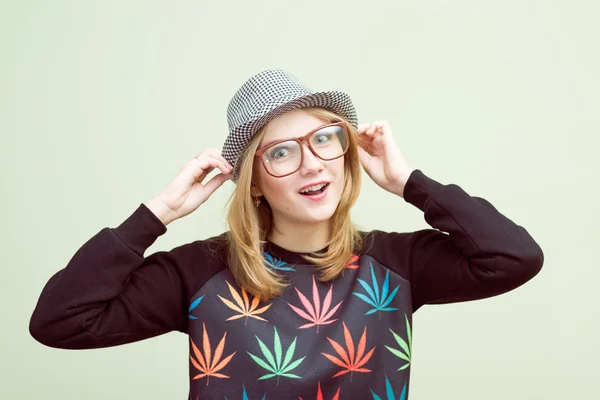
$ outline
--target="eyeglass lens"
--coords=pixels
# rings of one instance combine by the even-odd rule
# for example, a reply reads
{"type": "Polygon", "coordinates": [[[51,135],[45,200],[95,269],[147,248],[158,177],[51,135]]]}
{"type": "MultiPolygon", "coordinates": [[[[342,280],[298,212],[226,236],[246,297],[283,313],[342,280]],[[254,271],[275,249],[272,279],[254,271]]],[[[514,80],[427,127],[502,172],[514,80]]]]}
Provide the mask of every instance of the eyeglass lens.
{"type": "MultiPolygon", "coordinates": [[[[264,163],[270,173],[277,176],[284,175],[294,172],[299,168],[301,161],[301,154],[302,149],[299,143],[293,140],[289,140],[273,146],[267,149],[263,156],[264,163]]],[[[319,158],[326,159],[333,159],[341,156],[348,145],[344,127],[338,125],[336,126],[329,126],[314,132],[309,138],[310,143],[319,158]]]]}

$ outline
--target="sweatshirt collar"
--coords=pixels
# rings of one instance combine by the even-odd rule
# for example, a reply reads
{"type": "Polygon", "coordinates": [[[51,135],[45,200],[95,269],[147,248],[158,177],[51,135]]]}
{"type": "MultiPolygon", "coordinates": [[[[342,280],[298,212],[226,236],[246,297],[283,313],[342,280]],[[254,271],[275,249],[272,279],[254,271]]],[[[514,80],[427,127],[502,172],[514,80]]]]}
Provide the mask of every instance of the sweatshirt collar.
{"type": "MultiPolygon", "coordinates": [[[[310,255],[311,253],[294,252],[290,250],[284,248],[274,243],[267,239],[264,249],[264,253],[265,253],[279,261],[281,261],[285,263],[301,265],[313,265],[313,263],[306,261],[301,255],[310,255]]],[[[328,250],[328,246],[326,246],[315,253],[322,253],[328,250]]]]}

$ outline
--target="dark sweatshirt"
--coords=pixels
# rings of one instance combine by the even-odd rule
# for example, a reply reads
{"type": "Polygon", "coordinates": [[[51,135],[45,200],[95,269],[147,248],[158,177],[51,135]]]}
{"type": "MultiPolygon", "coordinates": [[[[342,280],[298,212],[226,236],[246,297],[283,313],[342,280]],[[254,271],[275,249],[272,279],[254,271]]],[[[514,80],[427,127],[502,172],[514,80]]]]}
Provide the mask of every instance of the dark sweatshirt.
{"type": "Polygon", "coordinates": [[[175,331],[189,335],[189,399],[328,399],[407,399],[412,355],[412,314],[423,305],[470,301],[498,295],[516,288],[534,277],[542,268],[544,257],[541,248],[525,229],[509,219],[483,198],[471,196],[456,184],[441,184],[417,169],[410,176],[404,190],[404,200],[424,212],[424,219],[434,228],[408,232],[361,231],[366,246],[355,251],[342,276],[324,284],[317,280],[316,268],[295,253],[268,242],[264,250],[265,267],[289,277],[293,284],[280,296],[262,303],[237,285],[227,265],[227,243],[225,233],[143,257],[144,253],[167,228],[143,203],[116,228],[105,227],[80,247],[66,266],[51,277],[43,289],[31,318],[29,327],[31,335],[43,345],[65,349],[88,349],[120,345],[175,331]]]}

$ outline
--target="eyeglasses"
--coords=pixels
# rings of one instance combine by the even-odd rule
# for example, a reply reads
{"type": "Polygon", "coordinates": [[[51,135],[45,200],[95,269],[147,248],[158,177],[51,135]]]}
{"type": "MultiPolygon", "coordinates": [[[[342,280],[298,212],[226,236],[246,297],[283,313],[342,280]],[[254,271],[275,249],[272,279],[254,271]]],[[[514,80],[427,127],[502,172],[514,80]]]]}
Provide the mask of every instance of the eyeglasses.
{"type": "Polygon", "coordinates": [[[304,149],[301,142],[306,142],[310,150],[317,158],[327,161],[342,157],[348,149],[349,145],[348,134],[345,122],[338,122],[319,127],[305,135],[297,138],[280,140],[269,144],[256,151],[255,156],[259,158],[267,173],[275,177],[283,177],[294,173],[299,170],[304,158],[304,149]]]}

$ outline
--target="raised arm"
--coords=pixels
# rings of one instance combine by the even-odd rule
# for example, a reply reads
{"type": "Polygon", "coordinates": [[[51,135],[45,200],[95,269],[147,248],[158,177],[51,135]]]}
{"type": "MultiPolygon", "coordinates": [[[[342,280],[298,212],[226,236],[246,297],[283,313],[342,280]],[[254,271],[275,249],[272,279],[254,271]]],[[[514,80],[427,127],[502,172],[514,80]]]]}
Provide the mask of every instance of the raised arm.
{"type": "Polygon", "coordinates": [[[408,233],[373,231],[375,252],[393,269],[411,281],[413,312],[425,304],[439,304],[466,301],[491,297],[515,289],[537,275],[543,264],[544,256],[540,247],[526,230],[502,214],[488,201],[480,197],[471,196],[456,184],[441,184],[417,169],[412,172],[404,189],[404,199],[424,212],[424,219],[435,229],[424,229],[408,233]]]}
{"type": "Polygon", "coordinates": [[[113,346],[136,341],[155,336],[174,330],[187,332],[187,294],[185,288],[186,275],[180,267],[194,255],[194,244],[186,244],[168,252],[161,251],[144,258],[143,253],[159,236],[166,232],[166,226],[142,203],[134,213],[116,228],[104,228],[79,248],[66,266],[51,277],[43,289],[30,320],[29,331],[34,338],[47,346],[69,349],[84,349],[113,346]]]}
{"type": "Polygon", "coordinates": [[[232,168],[216,149],[207,149],[184,165],[175,178],[160,194],[146,204],[142,203],[132,215],[116,228],[104,228],[79,248],[66,267],[54,274],[45,285],[30,320],[29,331],[35,339],[48,346],[71,349],[81,349],[114,346],[156,336],[173,330],[187,332],[187,307],[191,291],[205,278],[211,276],[217,266],[208,261],[202,247],[211,240],[191,242],[168,251],[159,251],[145,258],[144,253],[166,229],[167,224],[193,212],[210,197],[212,193],[231,177],[232,168]],[[209,172],[217,167],[221,172],[202,185],[209,172]]]}
{"type": "Polygon", "coordinates": [[[516,288],[537,275],[543,265],[544,255],[541,248],[524,227],[517,224],[501,213],[488,201],[480,197],[471,196],[456,184],[443,185],[427,177],[420,171],[416,171],[414,178],[405,190],[405,200],[423,210],[425,219],[435,230],[423,230],[412,233],[409,237],[411,282],[414,289],[413,297],[415,309],[426,303],[432,304],[447,303],[491,297],[516,288]]]}

